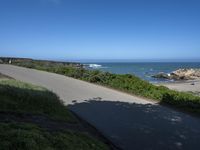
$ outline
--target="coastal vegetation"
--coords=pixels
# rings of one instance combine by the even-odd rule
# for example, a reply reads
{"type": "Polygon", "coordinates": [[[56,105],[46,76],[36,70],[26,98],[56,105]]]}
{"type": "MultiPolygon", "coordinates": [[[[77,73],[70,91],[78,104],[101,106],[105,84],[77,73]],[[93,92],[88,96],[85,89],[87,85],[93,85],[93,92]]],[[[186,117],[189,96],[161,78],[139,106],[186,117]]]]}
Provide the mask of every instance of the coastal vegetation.
{"type": "Polygon", "coordinates": [[[77,150],[109,150],[108,146],[103,143],[90,133],[88,129],[84,127],[80,121],[67,109],[55,94],[51,92],[44,88],[25,83],[11,79],[9,79],[5,76],[1,74],[0,79],[0,149],[3,150],[15,149],[26,150],[51,149],[58,150],[62,149],[77,150]]]}
{"type": "Polygon", "coordinates": [[[183,110],[186,110],[191,112],[200,113],[200,97],[198,96],[194,96],[193,94],[184,92],[180,92],[168,89],[167,87],[161,86],[157,86],[150,83],[139,78],[134,75],[130,74],[121,75],[119,74],[115,74],[107,72],[103,72],[98,70],[89,70],[84,68],[80,65],[70,66],[72,65],[64,65],[66,66],[60,65],[55,63],[54,65],[48,65],[47,63],[43,63],[39,62],[36,60],[31,60],[33,61],[23,62],[25,61],[13,62],[14,66],[15,65],[31,68],[47,71],[60,74],[78,79],[105,86],[109,87],[126,92],[132,94],[159,101],[160,103],[169,104],[172,106],[174,106],[183,110]]]}

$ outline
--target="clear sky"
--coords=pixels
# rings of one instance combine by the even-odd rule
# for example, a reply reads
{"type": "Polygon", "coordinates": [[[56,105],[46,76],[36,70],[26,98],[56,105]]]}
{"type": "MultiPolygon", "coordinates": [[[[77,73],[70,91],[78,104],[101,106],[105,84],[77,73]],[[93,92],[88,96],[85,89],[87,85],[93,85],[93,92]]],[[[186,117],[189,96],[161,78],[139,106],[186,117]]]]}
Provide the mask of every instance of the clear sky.
{"type": "Polygon", "coordinates": [[[191,59],[200,60],[200,0],[0,0],[0,56],[10,56],[52,59],[64,59],[68,60],[91,59],[170,59],[191,59]]]}

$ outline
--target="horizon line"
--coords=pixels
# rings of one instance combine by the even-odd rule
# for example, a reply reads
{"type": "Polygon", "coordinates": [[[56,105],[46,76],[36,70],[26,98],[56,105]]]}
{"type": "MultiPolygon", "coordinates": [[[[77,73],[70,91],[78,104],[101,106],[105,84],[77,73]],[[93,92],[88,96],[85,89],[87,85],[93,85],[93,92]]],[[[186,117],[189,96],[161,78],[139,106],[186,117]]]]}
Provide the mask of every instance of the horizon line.
{"type": "Polygon", "coordinates": [[[56,61],[75,62],[114,62],[112,63],[117,62],[200,62],[200,58],[165,58],[161,59],[157,58],[147,59],[94,59],[96,58],[92,59],[88,59],[82,58],[84,59],[66,58],[50,58],[34,57],[26,57],[10,56],[0,56],[0,58],[15,58],[28,59],[43,60],[47,60],[51,61],[49,60],[56,61]]]}

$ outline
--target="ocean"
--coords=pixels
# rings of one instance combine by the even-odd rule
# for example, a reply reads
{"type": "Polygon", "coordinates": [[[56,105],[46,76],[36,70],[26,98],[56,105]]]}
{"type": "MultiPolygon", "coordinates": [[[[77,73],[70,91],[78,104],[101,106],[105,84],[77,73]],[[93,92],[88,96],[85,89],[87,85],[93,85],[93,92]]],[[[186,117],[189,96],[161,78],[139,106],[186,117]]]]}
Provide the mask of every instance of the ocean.
{"type": "Polygon", "coordinates": [[[88,65],[87,69],[96,69],[113,73],[122,74],[133,74],[139,77],[152,83],[169,82],[175,82],[172,80],[160,79],[156,79],[152,77],[151,76],[161,72],[167,73],[171,73],[171,72],[181,68],[200,68],[200,62],[157,62],[149,62],[151,63],[143,62],[132,62],[134,63],[126,62],[114,62],[110,63],[102,62],[91,62],[93,63],[88,62],[87,63],[83,63],[88,65]]]}

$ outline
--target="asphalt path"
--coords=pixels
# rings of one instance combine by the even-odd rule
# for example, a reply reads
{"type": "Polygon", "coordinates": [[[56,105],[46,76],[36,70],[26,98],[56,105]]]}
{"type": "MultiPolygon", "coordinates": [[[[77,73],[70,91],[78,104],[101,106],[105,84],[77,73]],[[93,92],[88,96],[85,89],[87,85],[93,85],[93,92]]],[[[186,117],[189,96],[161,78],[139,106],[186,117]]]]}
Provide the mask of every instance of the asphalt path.
{"type": "Polygon", "coordinates": [[[127,150],[200,150],[200,118],[192,116],[186,113],[180,112],[164,106],[160,105],[155,102],[111,89],[75,79],[61,75],[47,72],[10,65],[0,64],[0,73],[10,76],[18,80],[42,86],[56,93],[72,111],[92,125],[96,127],[100,132],[117,146],[122,149],[127,150]]]}

